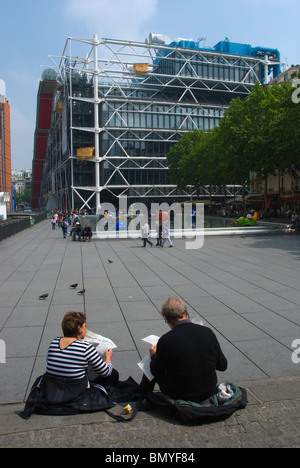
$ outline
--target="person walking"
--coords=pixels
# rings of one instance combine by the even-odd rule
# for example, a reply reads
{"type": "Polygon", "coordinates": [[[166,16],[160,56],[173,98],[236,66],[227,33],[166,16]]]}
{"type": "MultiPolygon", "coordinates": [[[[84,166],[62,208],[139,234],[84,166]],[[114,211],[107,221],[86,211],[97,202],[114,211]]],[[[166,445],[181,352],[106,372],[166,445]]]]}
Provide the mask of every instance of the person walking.
{"type": "Polygon", "coordinates": [[[55,230],[56,220],[55,216],[53,216],[51,220],[52,230],[55,230]]]}
{"type": "Polygon", "coordinates": [[[66,238],[68,230],[68,223],[66,217],[62,220],[62,221],[61,225],[63,234],[63,238],[66,238]]]}
{"type": "Polygon", "coordinates": [[[165,242],[168,241],[170,249],[172,246],[173,248],[173,244],[170,237],[170,233],[169,229],[167,225],[167,223],[165,223],[163,227],[162,238],[163,236],[161,243],[161,247],[164,247],[165,242]]]}
{"type": "Polygon", "coordinates": [[[141,233],[143,241],[143,247],[146,247],[147,242],[152,248],[153,244],[149,239],[150,229],[148,222],[145,219],[143,226],[142,224],[141,233]]]}

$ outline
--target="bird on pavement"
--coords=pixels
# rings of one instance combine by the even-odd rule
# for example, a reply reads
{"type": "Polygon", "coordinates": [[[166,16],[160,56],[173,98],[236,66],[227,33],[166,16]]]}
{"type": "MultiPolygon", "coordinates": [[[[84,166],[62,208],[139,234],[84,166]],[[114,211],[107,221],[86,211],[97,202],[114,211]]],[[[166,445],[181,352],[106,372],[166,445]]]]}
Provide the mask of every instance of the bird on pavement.
{"type": "Polygon", "coordinates": [[[82,290],[78,292],[78,294],[83,295],[85,293],[85,289],[82,289],[82,290]]]}
{"type": "Polygon", "coordinates": [[[75,289],[78,285],[78,283],[74,283],[76,284],[72,284],[71,283],[70,288],[75,289]]]}
{"type": "Polygon", "coordinates": [[[40,301],[41,300],[45,300],[48,296],[50,294],[46,293],[39,296],[40,301]]]}

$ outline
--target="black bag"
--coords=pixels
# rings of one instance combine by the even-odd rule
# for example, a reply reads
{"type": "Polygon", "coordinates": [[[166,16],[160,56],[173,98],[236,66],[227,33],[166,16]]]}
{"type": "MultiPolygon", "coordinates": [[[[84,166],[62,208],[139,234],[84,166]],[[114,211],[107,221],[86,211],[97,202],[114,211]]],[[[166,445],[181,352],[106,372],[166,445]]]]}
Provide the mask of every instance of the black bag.
{"type": "Polygon", "coordinates": [[[145,397],[142,387],[136,383],[134,379],[130,376],[127,380],[123,381],[119,381],[116,385],[107,387],[107,391],[109,396],[114,402],[119,403],[125,404],[129,402],[132,408],[128,416],[123,416],[119,414],[116,414],[106,410],[106,413],[118,421],[124,422],[128,422],[133,420],[138,412],[141,408],[142,403],[145,397]]]}
{"type": "Polygon", "coordinates": [[[23,411],[18,413],[21,418],[28,420],[33,413],[43,415],[74,415],[82,413],[90,413],[103,410],[111,417],[120,422],[128,422],[134,419],[144,398],[141,387],[130,377],[125,381],[117,381],[113,386],[105,388],[97,383],[90,382],[90,388],[86,388],[87,379],[77,381],[54,377],[46,373],[37,379],[32,387],[23,411]],[[136,402],[132,405],[132,409],[128,415],[122,415],[124,404],[130,402],[136,402]],[[123,403],[122,407],[116,408],[115,414],[108,410],[117,406],[117,403],[123,403]]]}
{"type": "Polygon", "coordinates": [[[245,408],[247,404],[247,393],[245,389],[238,387],[234,384],[230,383],[231,388],[233,391],[233,396],[227,401],[222,404],[218,402],[217,394],[214,395],[209,399],[200,404],[179,400],[175,400],[162,393],[151,392],[147,395],[147,399],[158,409],[170,416],[180,417],[179,418],[183,424],[194,424],[209,423],[224,420],[231,416],[237,410],[245,408]]]}
{"type": "Polygon", "coordinates": [[[19,415],[22,419],[29,419],[33,413],[45,415],[73,415],[81,413],[89,413],[112,408],[116,405],[109,396],[104,388],[97,384],[90,383],[90,388],[86,388],[87,379],[83,379],[78,381],[68,379],[53,377],[46,373],[37,379],[32,387],[24,409],[19,415]]]}
{"type": "Polygon", "coordinates": [[[130,402],[137,401],[145,397],[144,395],[142,387],[136,383],[134,379],[130,376],[127,380],[123,381],[118,381],[117,385],[111,386],[107,386],[107,391],[110,398],[114,401],[120,403],[130,402]]]}

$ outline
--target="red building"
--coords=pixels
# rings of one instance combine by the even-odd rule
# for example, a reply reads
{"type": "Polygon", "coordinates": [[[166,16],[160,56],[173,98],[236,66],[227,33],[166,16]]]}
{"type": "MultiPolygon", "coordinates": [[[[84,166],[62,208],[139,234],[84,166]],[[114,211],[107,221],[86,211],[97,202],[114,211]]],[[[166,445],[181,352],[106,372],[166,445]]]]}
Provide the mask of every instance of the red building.
{"type": "Polygon", "coordinates": [[[39,208],[39,200],[42,194],[40,190],[46,153],[47,140],[50,127],[53,101],[58,85],[55,72],[52,70],[45,70],[40,81],[37,99],[37,109],[36,128],[34,138],[34,150],[32,168],[32,180],[31,203],[31,207],[35,209],[39,208]]]}
{"type": "Polygon", "coordinates": [[[10,117],[10,106],[5,96],[5,87],[4,83],[1,79],[1,86],[0,91],[0,192],[5,192],[9,193],[10,201],[7,205],[7,212],[11,211],[11,187],[12,183],[11,168],[11,140],[10,117]]]}

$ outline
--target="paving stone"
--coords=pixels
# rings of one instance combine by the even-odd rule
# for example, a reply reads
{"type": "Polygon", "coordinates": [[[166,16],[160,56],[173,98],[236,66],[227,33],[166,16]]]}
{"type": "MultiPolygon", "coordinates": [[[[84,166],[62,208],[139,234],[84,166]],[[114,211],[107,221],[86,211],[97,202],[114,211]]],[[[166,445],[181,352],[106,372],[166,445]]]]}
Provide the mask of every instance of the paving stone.
{"type": "Polygon", "coordinates": [[[6,344],[6,363],[0,363],[0,447],[73,447],[114,449],[181,450],[217,447],[247,448],[252,447],[300,447],[300,365],[292,362],[292,341],[300,338],[299,304],[300,296],[299,236],[207,236],[201,250],[185,250],[185,239],[174,239],[174,249],[142,249],[140,240],[101,240],[88,243],[72,242],[71,238],[63,239],[60,230],[52,231],[49,221],[45,221],[0,243],[0,337],[6,344]],[[126,424],[116,422],[103,412],[86,415],[59,417],[33,415],[29,421],[24,421],[15,413],[22,409],[33,381],[44,372],[48,347],[52,338],[61,334],[61,320],[67,310],[79,310],[87,313],[87,325],[91,330],[109,337],[118,345],[112,359],[123,380],[130,375],[138,382],[142,374],[136,363],[147,353],[147,346],[140,340],[148,334],[163,335],[168,329],[160,314],[161,304],[171,295],[178,295],[186,301],[191,317],[196,316],[214,330],[230,365],[225,373],[218,373],[218,378],[235,382],[247,389],[249,402],[246,408],[236,413],[229,419],[218,423],[189,427],[154,411],[139,412],[135,420],[126,424]],[[75,282],[86,289],[86,295],[80,296],[68,286],[75,282]],[[37,295],[42,292],[50,292],[47,300],[40,302],[37,295]]]}

